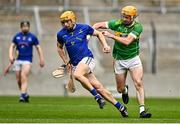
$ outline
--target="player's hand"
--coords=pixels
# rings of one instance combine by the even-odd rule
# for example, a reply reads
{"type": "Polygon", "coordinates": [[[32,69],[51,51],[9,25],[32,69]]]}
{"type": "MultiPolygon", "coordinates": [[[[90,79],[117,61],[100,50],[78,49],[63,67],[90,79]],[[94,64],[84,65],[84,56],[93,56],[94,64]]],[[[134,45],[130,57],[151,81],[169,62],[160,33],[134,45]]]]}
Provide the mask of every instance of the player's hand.
{"type": "Polygon", "coordinates": [[[40,60],[40,63],[39,64],[41,68],[43,68],[45,64],[44,60],[40,60]]]}
{"type": "Polygon", "coordinates": [[[106,53],[110,53],[111,49],[110,46],[107,45],[103,47],[103,52],[106,53]]]}
{"type": "Polygon", "coordinates": [[[114,37],[114,35],[107,31],[103,31],[102,34],[107,37],[112,38],[114,37]]]}
{"type": "Polygon", "coordinates": [[[72,66],[69,62],[67,65],[66,63],[66,68],[68,72],[69,74],[72,68],[72,66]]]}

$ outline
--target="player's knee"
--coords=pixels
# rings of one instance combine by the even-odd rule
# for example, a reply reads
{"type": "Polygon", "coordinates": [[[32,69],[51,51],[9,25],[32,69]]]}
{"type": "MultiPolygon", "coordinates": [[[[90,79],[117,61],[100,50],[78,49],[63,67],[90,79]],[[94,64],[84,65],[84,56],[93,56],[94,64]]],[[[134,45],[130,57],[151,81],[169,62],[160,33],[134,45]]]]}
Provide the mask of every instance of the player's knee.
{"type": "Polygon", "coordinates": [[[74,77],[76,80],[80,80],[82,75],[78,73],[74,73],[74,77]]]}

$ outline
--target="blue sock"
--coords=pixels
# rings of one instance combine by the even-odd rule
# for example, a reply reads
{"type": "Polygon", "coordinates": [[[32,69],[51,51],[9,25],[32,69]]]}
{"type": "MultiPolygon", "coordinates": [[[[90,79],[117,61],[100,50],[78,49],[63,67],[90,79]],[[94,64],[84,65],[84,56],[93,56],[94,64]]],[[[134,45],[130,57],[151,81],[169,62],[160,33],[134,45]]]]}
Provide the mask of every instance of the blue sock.
{"type": "Polygon", "coordinates": [[[120,102],[117,102],[114,106],[119,110],[121,106],[122,106],[120,102]]]}
{"type": "Polygon", "coordinates": [[[25,98],[29,95],[26,93],[21,93],[21,97],[24,98],[25,98]]]}
{"type": "Polygon", "coordinates": [[[94,88],[90,91],[93,96],[96,96],[97,94],[97,92],[95,88],[94,88]]]}
{"type": "Polygon", "coordinates": [[[102,98],[97,92],[95,88],[94,88],[90,91],[91,93],[95,98],[97,100],[101,98],[102,98]]]}
{"type": "Polygon", "coordinates": [[[27,98],[29,96],[27,92],[26,95],[27,98]]]}

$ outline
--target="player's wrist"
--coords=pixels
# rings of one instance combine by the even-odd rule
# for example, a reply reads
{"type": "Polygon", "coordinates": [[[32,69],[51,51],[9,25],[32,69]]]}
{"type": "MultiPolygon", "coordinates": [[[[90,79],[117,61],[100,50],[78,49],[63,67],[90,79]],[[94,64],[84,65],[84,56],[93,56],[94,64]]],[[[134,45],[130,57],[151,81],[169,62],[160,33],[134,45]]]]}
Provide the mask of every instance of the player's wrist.
{"type": "Polygon", "coordinates": [[[66,66],[71,63],[68,61],[64,62],[64,63],[66,66]]]}

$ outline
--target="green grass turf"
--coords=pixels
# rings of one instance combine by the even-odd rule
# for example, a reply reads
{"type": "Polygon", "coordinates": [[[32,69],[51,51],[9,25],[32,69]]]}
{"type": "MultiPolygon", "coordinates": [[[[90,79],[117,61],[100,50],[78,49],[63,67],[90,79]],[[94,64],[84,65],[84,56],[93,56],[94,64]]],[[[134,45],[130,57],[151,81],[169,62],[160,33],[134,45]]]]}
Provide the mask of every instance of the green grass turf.
{"type": "MultiPolygon", "coordinates": [[[[138,107],[137,100],[131,97],[129,104],[127,105],[129,114],[129,118],[122,118],[117,110],[110,104],[108,102],[103,110],[99,109],[97,104],[93,98],[85,97],[30,97],[30,103],[18,103],[18,97],[13,96],[0,96],[0,122],[29,122],[34,123],[32,122],[53,123],[59,122],[70,123],[109,123],[115,123],[119,122],[130,123],[154,123],[152,122],[160,123],[169,122],[173,123],[175,122],[180,123],[180,99],[167,99],[149,98],[145,100],[149,108],[149,110],[153,115],[151,119],[140,119],[138,114],[139,110],[138,107]]],[[[117,99],[120,100],[122,99],[117,99]]]]}

